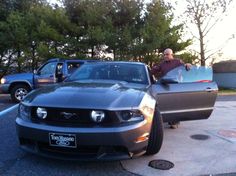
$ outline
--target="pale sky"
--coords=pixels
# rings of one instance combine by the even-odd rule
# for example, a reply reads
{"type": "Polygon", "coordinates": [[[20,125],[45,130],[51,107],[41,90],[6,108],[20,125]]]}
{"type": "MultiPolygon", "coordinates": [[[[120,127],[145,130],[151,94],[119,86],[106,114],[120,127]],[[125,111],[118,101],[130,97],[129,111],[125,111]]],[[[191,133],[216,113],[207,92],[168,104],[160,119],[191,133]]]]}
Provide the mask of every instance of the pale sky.
{"type": "MultiPolygon", "coordinates": [[[[232,1],[231,6],[227,12],[227,16],[223,17],[223,20],[216,25],[213,29],[209,35],[209,39],[208,37],[209,42],[207,42],[208,48],[211,50],[222,48],[222,55],[217,61],[223,60],[227,60],[231,59],[232,60],[236,60],[236,26],[236,22],[234,22],[236,17],[236,1],[232,1]],[[235,36],[233,39],[227,40],[232,37],[233,34],[235,36]]],[[[177,4],[177,9],[175,12],[177,18],[176,19],[182,14],[185,8],[183,1],[177,1],[178,5],[177,4]]],[[[196,40],[190,48],[199,48],[199,44],[196,40]]],[[[197,32],[195,27],[191,30],[197,32]]],[[[186,33],[187,36],[190,37],[190,33],[186,33]]]]}
{"type": "Polygon", "coordinates": [[[215,43],[214,41],[221,43],[231,36],[234,35],[235,37],[232,39],[227,43],[226,44],[224,50],[224,56],[227,58],[236,60],[236,20],[235,21],[236,15],[236,1],[233,1],[232,4],[231,8],[228,13],[228,16],[225,17],[222,22],[217,25],[214,31],[214,32],[216,35],[215,41],[213,38],[213,43],[215,43]],[[218,41],[217,39],[218,37],[218,41]]]}
{"type": "MultiPolygon", "coordinates": [[[[209,37],[209,41],[207,44],[209,45],[209,49],[214,49],[223,48],[222,53],[224,54],[218,59],[222,60],[226,60],[231,59],[236,60],[236,19],[235,21],[236,15],[236,1],[232,1],[231,6],[228,12],[226,17],[224,17],[222,22],[218,23],[218,24],[212,31],[210,36],[209,37]],[[233,35],[235,35],[235,37],[227,42],[227,39],[231,37],[233,35]]],[[[177,9],[179,9],[175,12],[176,14],[176,19],[178,19],[179,15],[182,14],[185,8],[183,1],[179,0],[177,4],[177,9]]],[[[198,47],[198,43],[196,42],[190,47],[194,48],[198,47]]],[[[47,0],[52,3],[58,2],[57,0],[47,0]]],[[[173,0],[172,0],[168,0],[166,1],[173,2],[173,0]]],[[[186,33],[187,36],[190,36],[190,34],[186,33]]],[[[151,0],[145,0],[147,2],[151,0]]]]}

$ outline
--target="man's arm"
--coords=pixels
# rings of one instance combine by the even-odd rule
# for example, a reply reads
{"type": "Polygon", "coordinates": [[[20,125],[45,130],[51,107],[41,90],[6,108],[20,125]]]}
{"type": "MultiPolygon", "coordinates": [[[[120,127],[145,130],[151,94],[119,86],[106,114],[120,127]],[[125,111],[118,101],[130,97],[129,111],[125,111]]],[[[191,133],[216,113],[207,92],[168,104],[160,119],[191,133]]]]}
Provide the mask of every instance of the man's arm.
{"type": "Polygon", "coordinates": [[[185,67],[187,71],[191,69],[192,65],[193,64],[188,63],[184,63],[181,59],[179,59],[180,63],[184,66],[185,66],[185,67]]]}
{"type": "Polygon", "coordinates": [[[160,66],[157,64],[156,64],[152,67],[151,72],[153,75],[157,75],[160,71],[160,66]]]}
{"type": "Polygon", "coordinates": [[[189,71],[191,69],[192,65],[193,64],[187,63],[184,65],[187,71],[189,71]]]}

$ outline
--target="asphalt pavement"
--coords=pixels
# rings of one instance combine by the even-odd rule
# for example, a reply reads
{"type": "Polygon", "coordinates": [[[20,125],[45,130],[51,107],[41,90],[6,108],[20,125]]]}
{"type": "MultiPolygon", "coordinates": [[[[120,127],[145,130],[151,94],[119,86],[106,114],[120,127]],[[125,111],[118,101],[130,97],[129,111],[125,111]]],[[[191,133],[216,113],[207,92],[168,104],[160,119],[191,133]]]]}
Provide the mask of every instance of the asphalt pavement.
{"type": "Polygon", "coordinates": [[[9,107],[10,107],[16,103],[14,103],[12,102],[9,95],[1,94],[0,95],[0,112],[8,108],[9,107]]]}
{"type": "MultiPolygon", "coordinates": [[[[226,96],[218,96],[214,110],[211,116],[208,120],[203,120],[188,122],[181,122],[179,129],[170,129],[165,124],[164,135],[164,142],[160,152],[152,156],[142,156],[136,159],[111,162],[73,162],[54,160],[41,157],[27,153],[19,149],[15,128],[15,120],[17,109],[14,108],[0,117],[0,138],[1,142],[0,149],[0,175],[9,176],[17,175],[21,176],[44,175],[50,176],[79,175],[120,175],[124,176],[143,175],[177,176],[218,175],[236,176],[236,118],[235,114],[236,108],[236,95],[226,96]],[[149,166],[149,162],[154,160],[161,161],[170,161],[174,165],[168,170],[153,169],[149,166]]],[[[5,96],[0,95],[0,111],[2,112],[8,108],[16,105],[11,102],[9,96],[5,96]]]]}

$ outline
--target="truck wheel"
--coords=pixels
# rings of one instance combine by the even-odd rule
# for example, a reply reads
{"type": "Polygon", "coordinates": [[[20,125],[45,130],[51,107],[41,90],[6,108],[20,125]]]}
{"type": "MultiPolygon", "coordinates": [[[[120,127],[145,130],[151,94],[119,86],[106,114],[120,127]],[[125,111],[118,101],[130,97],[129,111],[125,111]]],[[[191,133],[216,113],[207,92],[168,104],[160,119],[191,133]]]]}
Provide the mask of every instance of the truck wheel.
{"type": "Polygon", "coordinates": [[[146,152],[146,155],[152,155],[158,153],[161,148],[163,140],[163,122],[162,117],[159,111],[157,109],[156,111],[153,118],[151,132],[149,138],[148,144],[146,152]]]}
{"type": "Polygon", "coordinates": [[[17,84],[19,85],[15,85],[11,90],[11,93],[10,91],[12,101],[18,103],[27,95],[30,90],[28,86],[23,84],[17,84]]]}

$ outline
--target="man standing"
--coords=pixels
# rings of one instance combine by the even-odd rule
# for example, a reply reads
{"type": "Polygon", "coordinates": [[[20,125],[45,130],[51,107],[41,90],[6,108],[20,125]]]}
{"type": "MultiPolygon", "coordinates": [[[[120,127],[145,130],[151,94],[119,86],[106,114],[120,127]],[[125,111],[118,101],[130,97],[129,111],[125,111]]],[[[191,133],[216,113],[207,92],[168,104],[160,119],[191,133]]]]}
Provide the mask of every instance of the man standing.
{"type": "MultiPolygon", "coordinates": [[[[166,73],[175,68],[181,66],[185,66],[187,71],[188,70],[191,68],[191,64],[187,63],[185,64],[182,60],[174,58],[172,49],[168,48],[164,50],[164,59],[159,65],[157,64],[154,65],[151,71],[152,74],[156,76],[161,77],[165,75],[166,73]]],[[[180,123],[178,122],[169,122],[170,128],[176,129],[180,123]]]]}
{"type": "Polygon", "coordinates": [[[173,52],[172,49],[168,48],[164,50],[164,59],[159,65],[155,64],[152,69],[151,71],[153,75],[157,76],[158,75],[160,77],[164,76],[166,73],[175,68],[182,65],[186,67],[187,71],[188,70],[191,68],[191,64],[187,63],[185,64],[182,60],[174,58],[173,56],[173,52]]]}

